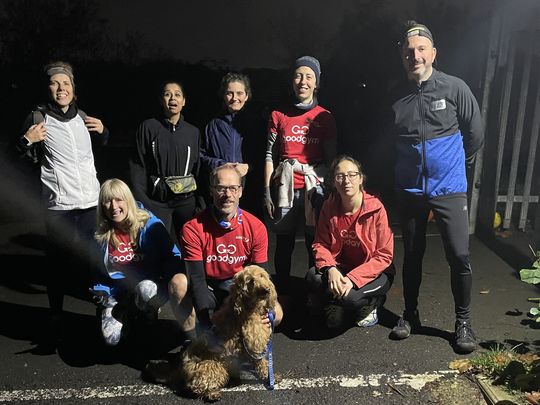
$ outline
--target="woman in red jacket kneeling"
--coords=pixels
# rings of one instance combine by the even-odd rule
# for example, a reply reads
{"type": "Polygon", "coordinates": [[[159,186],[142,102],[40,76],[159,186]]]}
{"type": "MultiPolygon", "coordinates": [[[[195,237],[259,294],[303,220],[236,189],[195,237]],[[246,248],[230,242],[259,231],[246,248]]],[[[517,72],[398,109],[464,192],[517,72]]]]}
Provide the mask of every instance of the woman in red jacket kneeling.
{"type": "Polygon", "coordinates": [[[353,315],[355,324],[361,327],[374,326],[378,321],[377,311],[383,304],[394,277],[393,254],[394,242],[386,211],[381,201],[377,198],[365,192],[363,186],[365,177],[359,162],[348,156],[342,156],[333,161],[330,172],[334,190],[324,204],[318,221],[313,249],[315,260],[315,266],[309,270],[306,276],[309,291],[308,306],[311,310],[323,309],[326,326],[331,329],[345,327],[348,312],[353,315]]]}

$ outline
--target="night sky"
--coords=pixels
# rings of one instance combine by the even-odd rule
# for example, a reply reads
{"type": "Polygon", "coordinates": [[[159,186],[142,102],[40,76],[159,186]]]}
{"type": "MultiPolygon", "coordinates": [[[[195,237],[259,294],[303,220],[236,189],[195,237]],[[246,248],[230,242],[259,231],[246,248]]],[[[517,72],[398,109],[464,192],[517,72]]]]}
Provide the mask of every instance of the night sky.
{"type": "Polygon", "coordinates": [[[202,129],[220,107],[216,96],[220,78],[227,70],[248,70],[255,93],[249,105],[262,116],[287,98],[290,92],[290,65],[301,55],[313,55],[321,61],[322,72],[319,101],[336,116],[340,148],[359,157],[368,153],[367,159],[385,150],[383,113],[389,104],[386,99],[390,86],[405,77],[396,47],[404,22],[411,18],[428,25],[434,34],[439,51],[438,61],[441,69],[464,78],[475,92],[480,90],[488,22],[485,9],[470,1],[386,0],[275,0],[266,2],[254,0],[205,1],[197,0],[98,0],[79,2],[64,0],[4,0],[0,5],[0,62],[4,69],[2,86],[13,102],[8,105],[7,115],[17,118],[8,120],[8,133],[16,133],[23,119],[34,106],[44,100],[41,66],[52,60],[67,60],[74,65],[81,106],[104,120],[114,134],[110,142],[127,145],[140,122],[158,112],[157,91],[161,80],[173,78],[185,83],[188,99],[184,112],[188,121],[202,129]]]}
{"type": "Polygon", "coordinates": [[[339,28],[345,17],[355,11],[364,0],[342,0],[335,2],[328,1],[288,0],[259,1],[251,0],[213,1],[187,0],[161,0],[152,2],[141,0],[120,0],[116,1],[100,0],[101,15],[108,20],[113,38],[120,40],[128,33],[137,33],[149,44],[162,48],[166,55],[192,62],[211,59],[236,68],[255,67],[280,68],[289,65],[292,52],[311,51],[323,59],[331,55],[332,45],[339,40],[339,28]]]}

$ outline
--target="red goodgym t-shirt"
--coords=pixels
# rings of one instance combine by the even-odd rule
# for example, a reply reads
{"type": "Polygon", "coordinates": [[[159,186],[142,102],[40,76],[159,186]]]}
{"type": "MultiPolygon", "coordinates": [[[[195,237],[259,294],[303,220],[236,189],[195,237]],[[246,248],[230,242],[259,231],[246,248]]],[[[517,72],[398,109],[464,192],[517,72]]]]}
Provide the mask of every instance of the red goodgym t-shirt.
{"type": "Polygon", "coordinates": [[[181,241],[183,260],[188,261],[203,261],[206,274],[208,278],[221,280],[231,278],[247,264],[260,264],[268,262],[268,238],[266,229],[263,223],[253,215],[243,210],[241,216],[241,223],[239,223],[237,215],[231,222],[231,227],[227,229],[222,228],[213,217],[210,209],[206,209],[184,225],[182,229],[181,241]]]}
{"type": "Polygon", "coordinates": [[[362,210],[361,207],[358,211],[351,215],[340,215],[337,219],[337,227],[342,240],[342,247],[340,253],[336,259],[339,264],[339,266],[347,272],[358,266],[364,262],[366,255],[360,242],[358,235],[357,234],[355,225],[362,210]]]}
{"type": "MultiPolygon", "coordinates": [[[[334,118],[329,111],[320,106],[317,106],[307,112],[293,107],[282,109],[274,110],[271,114],[268,127],[268,132],[276,135],[276,141],[279,145],[279,155],[280,161],[288,159],[294,159],[303,164],[316,164],[324,161],[324,155],[323,144],[325,139],[336,137],[336,126],[334,118]]],[[[304,178],[300,173],[294,173],[294,189],[303,188],[305,183],[304,178]]]]}

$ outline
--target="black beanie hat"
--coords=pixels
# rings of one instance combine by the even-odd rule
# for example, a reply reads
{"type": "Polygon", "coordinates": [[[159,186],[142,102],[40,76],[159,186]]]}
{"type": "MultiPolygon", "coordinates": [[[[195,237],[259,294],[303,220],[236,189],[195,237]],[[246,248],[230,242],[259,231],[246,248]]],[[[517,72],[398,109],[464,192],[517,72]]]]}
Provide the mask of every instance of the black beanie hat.
{"type": "Polygon", "coordinates": [[[422,36],[428,38],[434,46],[434,40],[431,32],[425,25],[417,23],[416,21],[412,20],[407,22],[404,34],[403,35],[403,42],[401,45],[410,37],[415,36],[422,36]]]}

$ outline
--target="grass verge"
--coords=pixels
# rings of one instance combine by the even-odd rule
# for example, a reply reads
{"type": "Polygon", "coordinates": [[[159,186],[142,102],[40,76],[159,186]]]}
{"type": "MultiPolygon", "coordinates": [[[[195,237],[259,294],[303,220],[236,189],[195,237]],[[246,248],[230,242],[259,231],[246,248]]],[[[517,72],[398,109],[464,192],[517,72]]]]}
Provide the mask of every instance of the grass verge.
{"type": "Polygon", "coordinates": [[[477,374],[481,374],[486,376],[493,380],[493,384],[504,387],[510,394],[521,397],[530,404],[540,405],[540,355],[535,353],[527,353],[523,354],[517,353],[514,349],[508,349],[501,347],[496,347],[484,352],[479,352],[469,358],[455,360],[450,363],[450,368],[457,370],[462,373],[477,374]]]}

